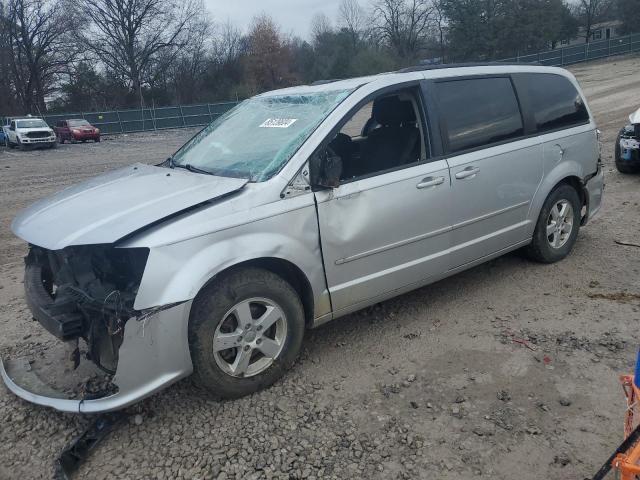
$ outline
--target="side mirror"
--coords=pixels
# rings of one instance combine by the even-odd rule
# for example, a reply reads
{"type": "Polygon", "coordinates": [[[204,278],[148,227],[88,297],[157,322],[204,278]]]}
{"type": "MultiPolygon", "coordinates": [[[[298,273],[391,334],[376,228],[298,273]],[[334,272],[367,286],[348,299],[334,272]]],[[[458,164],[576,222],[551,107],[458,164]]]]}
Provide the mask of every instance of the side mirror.
{"type": "Polygon", "coordinates": [[[314,154],[310,160],[310,179],[312,186],[317,186],[327,188],[335,188],[339,186],[343,167],[341,157],[334,152],[329,147],[323,150],[314,154]]]}
{"type": "Polygon", "coordinates": [[[15,131],[15,126],[13,125],[11,125],[10,128],[11,131],[15,131]]]}

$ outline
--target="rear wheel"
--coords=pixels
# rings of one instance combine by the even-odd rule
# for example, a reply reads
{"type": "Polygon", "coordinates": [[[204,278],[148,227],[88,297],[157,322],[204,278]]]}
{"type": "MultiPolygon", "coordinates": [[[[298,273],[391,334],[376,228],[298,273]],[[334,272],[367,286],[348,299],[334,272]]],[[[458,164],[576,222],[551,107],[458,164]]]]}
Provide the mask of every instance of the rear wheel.
{"type": "Polygon", "coordinates": [[[578,235],[581,216],[581,202],[578,194],[572,186],[563,184],[554,189],[547,198],[541,210],[534,232],[532,242],[526,249],[527,255],[533,260],[544,263],[552,263],[564,259],[571,251],[578,235]]]}
{"type": "Polygon", "coordinates": [[[303,307],[295,289],[280,277],[268,271],[255,268],[246,268],[226,274],[201,292],[194,302],[190,318],[189,333],[190,349],[194,367],[195,381],[215,397],[224,398],[236,398],[253,393],[274,383],[292,366],[300,350],[305,328],[303,307]]]}

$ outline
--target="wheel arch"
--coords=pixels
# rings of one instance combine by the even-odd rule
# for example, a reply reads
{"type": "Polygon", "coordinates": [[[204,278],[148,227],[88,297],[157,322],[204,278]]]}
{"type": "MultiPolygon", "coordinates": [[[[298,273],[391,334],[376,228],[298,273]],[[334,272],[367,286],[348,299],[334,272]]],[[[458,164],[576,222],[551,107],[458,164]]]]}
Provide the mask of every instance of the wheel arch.
{"type": "MultiPolygon", "coordinates": [[[[576,162],[567,162],[559,165],[551,172],[545,176],[532,201],[529,211],[529,229],[528,233],[532,236],[539,216],[544,203],[550,194],[559,186],[564,184],[569,185],[575,189],[580,199],[582,207],[588,209],[588,200],[589,198],[583,178],[582,168],[576,162]]],[[[583,223],[585,219],[584,213],[580,212],[583,223]]]]}
{"type": "Polygon", "coordinates": [[[313,324],[314,318],[314,295],[311,283],[305,274],[300,268],[290,261],[282,258],[274,257],[260,257],[252,259],[246,260],[229,266],[218,272],[207,281],[200,289],[196,295],[196,299],[206,288],[217,281],[222,277],[230,272],[245,268],[258,268],[266,270],[277,275],[291,285],[300,297],[303,306],[305,318],[305,325],[310,328],[313,324]]]}

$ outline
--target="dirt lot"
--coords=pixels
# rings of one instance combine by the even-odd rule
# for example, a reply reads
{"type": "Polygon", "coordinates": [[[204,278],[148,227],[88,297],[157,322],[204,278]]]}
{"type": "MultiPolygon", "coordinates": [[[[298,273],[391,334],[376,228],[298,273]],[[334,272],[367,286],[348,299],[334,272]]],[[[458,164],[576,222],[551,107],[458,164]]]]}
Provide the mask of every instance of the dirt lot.
{"type": "MultiPolygon", "coordinates": [[[[629,113],[640,105],[640,57],[572,67],[582,84],[604,135],[607,187],[603,211],[581,233],[572,255],[554,266],[533,264],[513,254],[308,332],[302,357],[292,372],[271,389],[239,401],[220,403],[205,398],[186,380],[132,409],[142,416],[119,428],[86,460],[78,478],[284,478],[403,478],[580,479],[591,476],[621,439],[624,402],[617,375],[631,371],[639,338],[640,249],[617,245],[614,240],[640,241],[640,176],[620,176],[612,166],[613,139],[629,113]]],[[[184,130],[161,133],[107,138],[100,144],[65,145],[53,151],[0,151],[0,351],[4,356],[18,352],[34,356],[56,342],[32,321],[22,299],[22,259],[26,246],[8,231],[14,214],[34,200],[97,173],[137,161],[152,163],[161,161],[193,133],[184,130]]],[[[21,401],[0,386],[0,478],[51,478],[53,460],[62,447],[86,425],[90,418],[62,414],[21,401]]]]}

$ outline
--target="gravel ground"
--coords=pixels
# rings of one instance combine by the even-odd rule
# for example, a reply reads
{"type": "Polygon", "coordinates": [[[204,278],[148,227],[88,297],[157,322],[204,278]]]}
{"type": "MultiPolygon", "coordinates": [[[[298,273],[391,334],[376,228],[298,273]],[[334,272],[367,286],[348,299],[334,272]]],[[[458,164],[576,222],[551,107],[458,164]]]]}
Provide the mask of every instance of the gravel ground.
{"type": "MultiPolygon", "coordinates": [[[[349,316],[307,334],[301,359],[289,375],[270,389],[241,400],[218,403],[205,397],[186,380],[130,409],[134,416],[98,446],[81,468],[77,478],[293,479],[348,478],[384,479],[403,478],[580,479],[591,476],[621,440],[624,402],[617,375],[631,371],[634,362],[640,321],[639,279],[640,249],[615,244],[615,240],[638,241],[640,228],[640,176],[621,176],[613,169],[613,140],[628,114],[640,105],[640,57],[621,58],[572,68],[584,87],[604,137],[607,184],[604,208],[582,232],[573,252],[565,261],[552,265],[533,264],[513,254],[349,316]]],[[[106,138],[101,144],[64,145],[53,151],[0,151],[0,352],[4,355],[19,353],[35,356],[57,343],[33,322],[22,299],[22,259],[26,246],[8,230],[15,213],[38,198],[97,173],[137,161],[159,163],[194,132],[183,130],[106,138]]],[[[54,456],[91,418],[59,413],[23,402],[0,386],[0,478],[51,478],[54,456]]]]}

